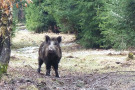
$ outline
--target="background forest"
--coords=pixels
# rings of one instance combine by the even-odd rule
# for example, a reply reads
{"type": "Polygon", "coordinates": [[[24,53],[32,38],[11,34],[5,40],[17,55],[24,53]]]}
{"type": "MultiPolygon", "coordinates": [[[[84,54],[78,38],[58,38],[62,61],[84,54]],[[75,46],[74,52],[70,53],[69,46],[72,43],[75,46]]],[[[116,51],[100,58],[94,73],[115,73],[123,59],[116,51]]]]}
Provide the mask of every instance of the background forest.
{"type": "MultiPolygon", "coordinates": [[[[60,28],[59,30],[63,32],[68,32],[75,33],[77,38],[78,43],[79,43],[86,48],[106,48],[104,49],[111,48],[122,49],[133,48],[135,43],[135,19],[134,15],[135,13],[135,1],[133,0],[67,0],[33,0],[33,4],[29,4],[27,8],[25,8],[24,18],[21,20],[26,21],[27,28],[34,31],[38,33],[45,31],[47,31],[50,26],[52,26],[56,25],[60,28]]],[[[18,8],[17,10],[13,9],[15,10],[17,14],[19,12],[18,8]]]]}

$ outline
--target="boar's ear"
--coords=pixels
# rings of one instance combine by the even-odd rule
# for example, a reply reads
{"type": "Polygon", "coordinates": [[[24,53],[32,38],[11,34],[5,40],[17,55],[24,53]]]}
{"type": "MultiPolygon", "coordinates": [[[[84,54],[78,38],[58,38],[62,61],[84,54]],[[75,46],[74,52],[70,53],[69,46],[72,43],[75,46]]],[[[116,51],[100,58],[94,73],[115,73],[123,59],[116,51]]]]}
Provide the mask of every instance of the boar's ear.
{"type": "Polygon", "coordinates": [[[46,42],[50,41],[50,38],[47,34],[45,37],[46,42]]]}
{"type": "Polygon", "coordinates": [[[58,42],[60,43],[62,40],[61,36],[57,37],[58,42]]]}

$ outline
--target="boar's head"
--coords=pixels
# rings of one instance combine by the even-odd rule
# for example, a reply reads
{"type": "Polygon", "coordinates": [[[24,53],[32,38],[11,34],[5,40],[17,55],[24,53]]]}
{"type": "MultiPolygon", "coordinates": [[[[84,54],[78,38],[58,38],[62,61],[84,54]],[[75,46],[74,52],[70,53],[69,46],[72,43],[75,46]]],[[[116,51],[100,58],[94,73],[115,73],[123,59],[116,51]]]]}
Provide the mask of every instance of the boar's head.
{"type": "Polygon", "coordinates": [[[61,53],[60,43],[62,39],[61,40],[61,36],[50,38],[49,36],[45,36],[46,48],[46,54],[56,54],[58,56],[62,56],[60,55],[61,53]]]}

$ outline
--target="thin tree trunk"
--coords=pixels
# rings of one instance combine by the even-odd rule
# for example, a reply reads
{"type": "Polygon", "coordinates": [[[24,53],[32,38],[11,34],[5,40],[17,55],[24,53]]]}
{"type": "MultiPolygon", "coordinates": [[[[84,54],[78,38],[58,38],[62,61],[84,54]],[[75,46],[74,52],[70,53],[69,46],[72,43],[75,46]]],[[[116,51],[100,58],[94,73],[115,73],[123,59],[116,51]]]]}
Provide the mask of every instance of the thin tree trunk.
{"type": "Polygon", "coordinates": [[[11,51],[10,46],[10,37],[11,33],[10,35],[11,29],[12,19],[12,15],[10,11],[10,14],[7,15],[4,11],[3,13],[2,11],[0,19],[1,23],[0,28],[0,66],[3,66],[1,67],[0,68],[2,73],[5,73],[7,71],[7,67],[10,60],[10,55],[11,51]]]}
{"type": "MultiPolygon", "coordinates": [[[[0,28],[0,55],[1,55],[2,47],[3,47],[2,40],[2,33],[0,28]]],[[[0,26],[1,28],[2,23],[1,18],[2,12],[0,8],[0,26]]]]}
{"type": "Polygon", "coordinates": [[[2,36],[0,36],[0,55],[1,57],[2,46],[3,48],[2,40],[2,36]]]}
{"type": "Polygon", "coordinates": [[[9,23],[7,14],[3,13],[2,14],[1,20],[2,24],[0,28],[1,30],[1,35],[0,39],[1,41],[1,45],[0,50],[1,48],[0,52],[1,50],[0,57],[0,63],[4,64],[8,64],[10,59],[10,51],[11,53],[10,46],[10,32],[8,30],[9,24],[8,26],[9,23]]]}

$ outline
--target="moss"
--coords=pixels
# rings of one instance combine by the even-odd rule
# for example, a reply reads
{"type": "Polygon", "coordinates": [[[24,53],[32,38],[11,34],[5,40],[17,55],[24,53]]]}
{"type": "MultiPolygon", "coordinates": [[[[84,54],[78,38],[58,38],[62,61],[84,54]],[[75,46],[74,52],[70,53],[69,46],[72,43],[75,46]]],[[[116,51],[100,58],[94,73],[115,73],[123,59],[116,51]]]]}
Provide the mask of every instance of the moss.
{"type": "Polygon", "coordinates": [[[7,70],[8,64],[0,64],[0,79],[2,75],[2,74],[7,73],[7,70]]]}
{"type": "Polygon", "coordinates": [[[129,52],[128,57],[130,59],[134,59],[134,54],[131,52],[129,52]]]}

